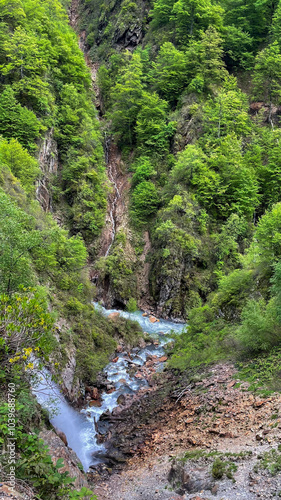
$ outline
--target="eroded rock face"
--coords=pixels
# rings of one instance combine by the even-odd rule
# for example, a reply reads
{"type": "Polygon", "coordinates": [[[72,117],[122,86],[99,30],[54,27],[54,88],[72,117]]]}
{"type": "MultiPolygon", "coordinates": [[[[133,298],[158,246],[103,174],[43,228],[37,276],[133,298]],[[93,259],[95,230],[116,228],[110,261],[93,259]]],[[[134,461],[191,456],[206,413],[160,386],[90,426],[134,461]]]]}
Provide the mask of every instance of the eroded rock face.
{"type": "Polygon", "coordinates": [[[55,431],[58,437],[61,439],[65,446],[68,446],[68,442],[66,436],[64,432],[57,428],[55,428],[55,431]]]}
{"type": "Polygon", "coordinates": [[[52,200],[50,186],[50,179],[52,175],[57,175],[58,167],[58,150],[57,143],[54,138],[54,129],[52,128],[46,132],[43,140],[39,150],[39,154],[38,159],[40,167],[42,172],[42,176],[38,182],[36,192],[36,196],[42,208],[45,212],[52,211],[52,200]]]}
{"type": "Polygon", "coordinates": [[[78,465],[80,463],[78,458],[75,452],[70,448],[64,444],[62,440],[54,431],[50,430],[44,430],[38,435],[45,443],[48,447],[53,463],[55,464],[59,458],[63,459],[65,466],[59,470],[61,473],[67,471],[69,472],[70,477],[75,478],[74,484],[75,488],[79,489],[83,487],[89,487],[87,480],[85,476],[81,471],[78,465]]]}
{"type": "Polygon", "coordinates": [[[115,35],[115,41],[118,46],[121,46],[128,49],[132,49],[138,45],[142,40],[143,36],[143,32],[142,27],[140,24],[136,23],[135,25],[130,26],[130,27],[123,30],[117,29],[115,35]]]}
{"type": "Polygon", "coordinates": [[[154,286],[152,290],[152,294],[155,300],[156,306],[156,311],[159,316],[166,318],[170,317],[172,319],[182,319],[184,316],[183,304],[181,303],[184,296],[182,289],[182,283],[183,277],[186,271],[186,267],[183,259],[179,258],[177,266],[173,268],[173,272],[165,272],[164,268],[159,265],[152,268],[152,272],[151,281],[154,277],[154,286]]]}
{"type": "MultiPolygon", "coordinates": [[[[65,348],[65,354],[67,358],[66,362],[61,370],[60,376],[62,383],[62,388],[63,392],[67,399],[73,403],[77,403],[81,395],[81,390],[80,383],[79,379],[75,376],[76,366],[76,348],[69,338],[69,344],[65,348]]],[[[56,337],[57,341],[60,342],[61,335],[66,334],[70,329],[70,325],[64,318],[60,318],[56,323],[57,334],[56,337]]],[[[52,362],[55,363],[58,359],[53,359],[52,362]]]]}
{"type": "Polygon", "coordinates": [[[76,350],[74,346],[70,347],[67,353],[68,357],[68,361],[61,373],[61,376],[63,381],[64,387],[66,390],[69,397],[74,396],[76,392],[74,385],[74,379],[76,364],[76,350]]]}

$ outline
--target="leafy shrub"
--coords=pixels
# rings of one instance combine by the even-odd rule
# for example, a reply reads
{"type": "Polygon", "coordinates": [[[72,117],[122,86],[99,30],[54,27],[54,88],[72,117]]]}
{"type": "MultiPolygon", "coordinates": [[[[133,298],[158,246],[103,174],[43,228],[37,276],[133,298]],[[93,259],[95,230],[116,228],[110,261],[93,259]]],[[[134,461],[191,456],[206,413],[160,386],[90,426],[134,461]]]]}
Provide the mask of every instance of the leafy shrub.
{"type": "Polygon", "coordinates": [[[178,369],[182,371],[190,368],[215,361],[227,356],[227,348],[224,342],[226,335],[229,335],[230,331],[225,322],[220,318],[216,318],[215,313],[207,304],[206,306],[195,308],[190,312],[188,325],[181,335],[177,337],[170,362],[169,363],[171,367],[178,369]]]}
{"type": "Polygon", "coordinates": [[[40,170],[37,162],[21,145],[16,139],[12,139],[8,140],[0,139],[0,165],[7,166],[10,170],[20,181],[22,185],[28,193],[34,194],[35,188],[35,181],[40,175],[40,170]]]}
{"type": "Polygon", "coordinates": [[[137,303],[136,299],[135,299],[131,297],[127,303],[126,306],[127,311],[131,313],[135,312],[137,309],[137,303]]]}
{"type": "Polygon", "coordinates": [[[237,328],[236,336],[241,344],[243,353],[249,356],[252,355],[256,355],[263,352],[270,351],[272,347],[279,344],[281,339],[281,326],[277,319],[275,300],[273,298],[267,305],[264,300],[254,301],[256,300],[250,300],[243,310],[241,316],[241,325],[237,328]]]}
{"type": "Polygon", "coordinates": [[[133,220],[137,223],[146,223],[156,212],[159,205],[159,197],[155,185],[150,181],[141,181],[137,186],[133,192],[132,197],[132,207],[131,212],[133,220]]]}

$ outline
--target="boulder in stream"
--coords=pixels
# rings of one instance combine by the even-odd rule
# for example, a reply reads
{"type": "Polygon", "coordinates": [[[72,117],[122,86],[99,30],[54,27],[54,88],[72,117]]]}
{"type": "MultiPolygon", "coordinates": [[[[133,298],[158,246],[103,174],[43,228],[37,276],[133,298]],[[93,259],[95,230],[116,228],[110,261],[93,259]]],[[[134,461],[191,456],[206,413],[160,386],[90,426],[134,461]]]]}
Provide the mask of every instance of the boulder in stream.
{"type": "Polygon", "coordinates": [[[110,313],[108,316],[109,319],[114,321],[119,318],[120,314],[119,312],[112,312],[114,313],[110,313]]]}
{"type": "Polygon", "coordinates": [[[89,406],[92,407],[101,407],[102,405],[101,401],[99,400],[92,400],[89,402],[89,406]]]}

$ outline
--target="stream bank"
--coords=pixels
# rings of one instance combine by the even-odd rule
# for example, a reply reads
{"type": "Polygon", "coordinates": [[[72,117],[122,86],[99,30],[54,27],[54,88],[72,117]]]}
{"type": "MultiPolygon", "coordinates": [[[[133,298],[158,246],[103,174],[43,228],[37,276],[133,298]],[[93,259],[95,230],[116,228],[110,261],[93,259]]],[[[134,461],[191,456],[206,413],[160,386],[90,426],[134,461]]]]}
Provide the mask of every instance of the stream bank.
{"type": "Polygon", "coordinates": [[[281,394],[273,394],[267,398],[250,392],[248,383],[239,381],[237,370],[230,363],[222,363],[208,368],[179,381],[178,377],[168,371],[158,381],[150,395],[145,394],[137,401],[132,401],[131,405],[118,410],[118,417],[112,424],[110,430],[110,442],[113,448],[117,444],[127,457],[127,461],[118,465],[118,470],[99,480],[95,491],[100,500],[110,500],[114,494],[115,500],[216,500],[233,500],[242,499],[247,500],[276,498],[281,490],[281,394]]]}

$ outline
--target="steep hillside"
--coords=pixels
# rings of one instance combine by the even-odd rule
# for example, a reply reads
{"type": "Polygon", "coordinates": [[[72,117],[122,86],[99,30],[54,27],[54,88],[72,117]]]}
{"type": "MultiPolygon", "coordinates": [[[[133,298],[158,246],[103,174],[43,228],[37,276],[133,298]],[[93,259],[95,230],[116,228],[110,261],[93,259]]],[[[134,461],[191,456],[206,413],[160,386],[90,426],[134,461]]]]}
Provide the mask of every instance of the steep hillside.
{"type": "Polygon", "coordinates": [[[95,289],[89,278],[89,256],[85,245],[95,245],[104,225],[106,210],[107,183],[102,135],[93,100],[92,81],[75,33],[70,27],[66,7],[56,0],[11,2],[3,0],[0,11],[0,63],[1,67],[0,100],[0,286],[1,430],[1,480],[6,480],[9,468],[9,408],[8,401],[11,386],[16,400],[16,476],[22,492],[27,491],[42,498],[79,498],[79,493],[73,490],[74,480],[57,471],[62,467],[60,460],[56,465],[37,436],[41,428],[47,424],[45,413],[39,408],[30,390],[30,385],[36,376],[35,357],[52,371],[69,399],[76,404],[84,393],[85,385],[93,382],[121,341],[131,345],[139,341],[141,333],[138,324],[120,319],[111,324],[92,305],[95,289]]]}
{"type": "Polygon", "coordinates": [[[98,75],[101,121],[108,134],[112,134],[121,152],[124,168],[131,178],[129,206],[129,226],[112,247],[107,259],[97,263],[97,267],[103,266],[98,287],[109,291],[103,298],[107,305],[119,304],[125,306],[131,295],[140,303],[164,316],[186,320],[192,308],[204,305],[210,294],[216,290],[222,277],[241,267],[241,256],[250,245],[258,219],[280,199],[278,181],[274,187],[272,175],[278,177],[278,165],[272,167],[273,151],[278,146],[279,62],[279,7],[271,2],[253,3],[245,8],[238,2],[208,2],[196,5],[191,2],[173,2],[158,1],[154,3],[114,2],[103,3],[80,1],[77,29],[81,35],[89,59],[99,67],[98,75]],[[148,234],[153,248],[145,259],[149,269],[149,287],[142,287],[144,234],[148,234]]]}
{"type": "MultiPolygon", "coordinates": [[[[66,474],[60,474],[61,462],[54,464],[37,435],[49,422],[31,394],[30,386],[35,375],[35,357],[51,370],[70,401],[78,405],[120,343],[133,347],[143,335],[138,324],[119,317],[110,322],[91,303],[99,299],[105,306],[134,311],[139,307],[164,318],[187,321],[189,325],[171,346],[168,378],[177,385],[179,373],[199,378],[202,369],[215,362],[235,362],[240,377],[250,381],[244,388],[255,393],[280,390],[281,344],[281,168],[280,164],[281,64],[281,3],[277,0],[171,0],[138,1],[128,0],[41,0],[0,0],[0,348],[1,473],[6,481],[8,468],[9,409],[8,402],[10,387],[15,387],[17,418],[17,480],[34,498],[95,498],[86,488],[80,494],[66,474]]],[[[130,417],[139,411],[142,426],[144,393],[130,417]]],[[[163,408],[156,377],[156,407],[163,408]]],[[[129,422],[128,431],[147,438],[129,422]]],[[[155,416],[152,411],[146,422],[149,427],[155,416]]],[[[111,435],[115,440],[118,425],[111,435]]]]}

